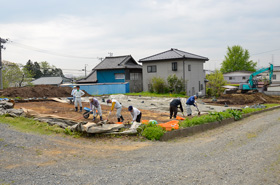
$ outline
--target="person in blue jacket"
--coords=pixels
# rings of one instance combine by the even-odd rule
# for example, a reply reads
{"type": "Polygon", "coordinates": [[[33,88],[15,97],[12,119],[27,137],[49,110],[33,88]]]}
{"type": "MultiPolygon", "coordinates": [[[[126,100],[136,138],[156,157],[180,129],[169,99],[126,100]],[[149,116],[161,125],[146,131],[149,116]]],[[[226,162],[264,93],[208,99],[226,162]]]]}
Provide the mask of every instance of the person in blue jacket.
{"type": "Polygon", "coordinates": [[[187,115],[187,116],[191,116],[192,114],[191,105],[192,105],[198,108],[197,106],[196,99],[198,98],[197,95],[193,95],[195,96],[190,96],[187,101],[186,103],[187,115]]]}

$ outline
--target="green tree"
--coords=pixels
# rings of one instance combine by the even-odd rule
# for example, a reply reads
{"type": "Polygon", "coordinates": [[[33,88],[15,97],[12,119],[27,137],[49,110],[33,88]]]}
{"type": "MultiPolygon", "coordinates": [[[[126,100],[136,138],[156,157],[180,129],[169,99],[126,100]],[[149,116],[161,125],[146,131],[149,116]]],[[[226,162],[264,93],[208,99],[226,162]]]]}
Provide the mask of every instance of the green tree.
{"type": "Polygon", "coordinates": [[[168,85],[169,91],[176,93],[184,93],[185,95],[185,87],[184,80],[181,78],[180,80],[174,73],[173,75],[169,75],[167,78],[168,85]]]}
{"type": "Polygon", "coordinates": [[[206,79],[208,80],[207,84],[207,88],[209,88],[208,92],[210,93],[207,95],[214,96],[219,96],[221,93],[223,88],[221,87],[223,86],[227,83],[224,79],[222,72],[218,70],[215,70],[214,73],[206,75],[206,79]]]}
{"type": "Polygon", "coordinates": [[[42,75],[42,73],[40,69],[40,65],[36,62],[33,64],[34,63],[30,60],[28,60],[28,61],[24,67],[25,70],[29,72],[30,75],[31,73],[31,77],[36,79],[41,77],[42,75]]]}
{"type": "Polygon", "coordinates": [[[248,50],[247,49],[243,49],[242,47],[238,45],[235,45],[227,48],[228,50],[224,60],[222,63],[221,70],[222,73],[225,73],[237,71],[256,71],[256,69],[257,63],[250,60],[250,55],[248,50]]]}
{"type": "Polygon", "coordinates": [[[60,68],[56,68],[54,65],[50,65],[47,61],[44,61],[39,63],[42,74],[42,76],[64,76],[62,70],[60,68]]]}
{"type": "Polygon", "coordinates": [[[20,87],[22,86],[24,82],[29,83],[31,80],[31,76],[29,72],[23,68],[24,69],[21,69],[21,65],[11,62],[5,61],[3,61],[3,75],[2,73],[3,80],[3,88],[14,87],[20,87]]]}

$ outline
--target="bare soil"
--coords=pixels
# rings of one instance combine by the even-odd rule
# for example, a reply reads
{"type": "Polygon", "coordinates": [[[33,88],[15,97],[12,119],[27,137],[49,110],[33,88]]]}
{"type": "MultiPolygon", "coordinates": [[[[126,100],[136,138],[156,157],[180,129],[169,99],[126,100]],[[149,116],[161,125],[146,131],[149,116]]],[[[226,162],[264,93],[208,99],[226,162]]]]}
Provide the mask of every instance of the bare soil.
{"type": "MultiPolygon", "coordinates": [[[[35,86],[19,87],[15,87],[4,89],[0,91],[0,96],[5,97],[9,97],[13,98],[17,97],[26,98],[32,98],[37,97],[35,98],[52,97],[69,97],[71,93],[72,89],[71,87],[63,87],[48,85],[37,85],[35,86]]],[[[84,96],[91,96],[86,92],[84,90],[85,94],[84,96]]]]}
{"type": "MultiPolygon", "coordinates": [[[[40,114],[52,115],[60,117],[68,118],[75,121],[91,121],[93,117],[91,113],[88,119],[83,118],[83,117],[82,113],[74,111],[74,106],[71,104],[55,102],[56,101],[42,101],[40,102],[31,102],[17,103],[15,104],[15,108],[23,108],[32,110],[40,114]]],[[[168,113],[164,113],[155,111],[140,109],[140,110],[142,114],[142,119],[140,120],[156,120],[160,123],[162,123],[170,121],[168,113]]],[[[108,119],[113,122],[117,122],[116,111],[116,110],[113,111],[110,117],[108,117],[111,106],[103,105],[101,105],[102,109],[103,119],[108,119]]],[[[125,120],[124,122],[126,123],[132,121],[132,118],[130,113],[127,109],[127,107],[123,107],[122,112],[122,114],[125,120]]],[[[89,103],[82,102],[84,108],[85,107],[89,107],[89,103]]],[[[95,122],[99,122],[99,118],[98,116],[95,122]]]]}
{"type": "MultiPolygon", "coordinates": [[[[261,103],[259,104],[266,103],[280,103],[280,97],[276,96],[269,96],[262,93],[255,93],[253,94],[224,94],[219,97],[215,103],[219,104],[223,104],[224,105],[225,103],[229,105],[245,105],[256,104],[261,103]]],[[[213,99],[204,99],[203,101],[206,103],[214,103],[212,100],[213,99]]]]}

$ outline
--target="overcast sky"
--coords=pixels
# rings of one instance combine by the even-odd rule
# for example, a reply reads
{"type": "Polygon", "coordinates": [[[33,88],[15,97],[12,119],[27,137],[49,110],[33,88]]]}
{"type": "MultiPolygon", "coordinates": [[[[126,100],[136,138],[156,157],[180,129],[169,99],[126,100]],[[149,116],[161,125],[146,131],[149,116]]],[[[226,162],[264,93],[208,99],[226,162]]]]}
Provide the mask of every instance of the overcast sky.
{"type": "Polygon", "coordinates": [[[0,17],[0,38],[9,38],[11,42],[5,44],[6,50],[2,50],[2,59],[17,63],[25,64],[29,59],[34,62],[46,61],[62,69],[65,74],[73,73],[74,75],[85,74],[81,71],[87,65],[88,72],[101,61],[97,59],[109,56],[109,52],[113,53],[113,56],[130,55],[137,61],[143,58],[174,48],[209,58],[209,61],[205,63],[204,68],[212,70],[219,67],[226,54],[228,46],[239,45],[248,50],[253,61],[258,62],[259,66],[267,67],[271,61],[276,65],[280,65],[280,0],[274,0],[142,0],[32,0],[0,0],[1,4],[0,17]]]}

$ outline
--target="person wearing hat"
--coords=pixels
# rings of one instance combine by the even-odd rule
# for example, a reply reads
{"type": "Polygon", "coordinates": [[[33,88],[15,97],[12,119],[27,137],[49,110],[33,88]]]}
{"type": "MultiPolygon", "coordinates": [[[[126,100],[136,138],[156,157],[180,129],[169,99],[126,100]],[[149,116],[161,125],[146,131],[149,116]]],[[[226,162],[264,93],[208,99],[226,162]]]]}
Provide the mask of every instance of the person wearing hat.
{"type": "Polygon", "coordinates": [[[73,97],[73,104],[75,102],[75,98],[74,93],[76,90],[76,86],[73,86],[73,88],[71,94],[73,97]]]}
{"type": "Polygon", "coordinates": [[[192,95],[194,96],[190,96],[187,100],[186,105],[187,112],[187,116],[191,116],[192,114],[191,105],[195,106],[195,108],[196,106],[198,110],[196,99],[198,98],[197,95],[192,95]]]}
{"type": "Polygon", "coordinates": [[[139,110],[136,108],[132,106],[130,106],[129,105],[128,110],[131,114],[132,118],[132,122],[134,122],[135,121],[140,123],[141,121],[141,114],[140,110],[139,110]]]}
{"type": "Polygon", "coordinates": [[[121,115],[122,105],[115,99],[111,99],[113,100],[108,99],[107,102],[107,104],[112,103],[111,109],[109,113],[109,116],[115,107],[116,109],[116,113],[118,122],[123,122],[124,120],[123,116],[121,115]]]}
{"type": "Polygon", "coordinates": [[[73,96],[75,96],[75,110],[77,113],[78,109],[78,105],[79,103],[80,111],[81,113],[82,111],[82,102],[81,97],[85,94],[81,89],[80,91],[80,86],[76,86],[76,90],[73,92],[73,96]]]}
{"type": "Polygon", "coordinates": [[[90,108],[93,112],[93,121],[95,121],[96,117],[96,109],[100,117],[101,122],[103,120],[102,117],[102,113],[101,106],[97,99],[92,97],[90,99],[89,97],[90,107],[90,108]]]}
{"type": "Polygon", "coordinates": [[[178,105],[180,108],[180,109],[182,112],[183,114],[183,109],[182,105],[181,100],[180,98],[175,98],[177,99],[173,99],[170,103],[170,110],[169,108],[170,112],[170,120],[172,117],[174,112],[174,118],[176,118],[178,110],[178,105]]]}

